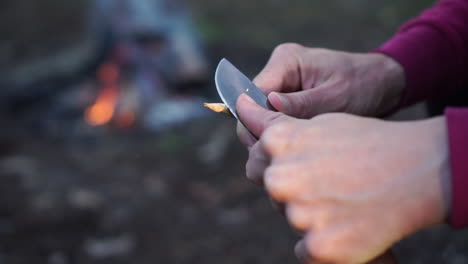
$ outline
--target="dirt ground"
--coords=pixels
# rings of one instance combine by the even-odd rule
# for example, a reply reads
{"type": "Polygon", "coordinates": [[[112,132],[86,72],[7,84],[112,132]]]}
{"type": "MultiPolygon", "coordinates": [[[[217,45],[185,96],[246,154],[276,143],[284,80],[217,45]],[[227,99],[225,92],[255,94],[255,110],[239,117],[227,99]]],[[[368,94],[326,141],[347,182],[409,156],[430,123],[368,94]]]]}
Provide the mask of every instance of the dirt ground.
{"type": "MultiPolygon", "coordinates": [[[[110,127],[91,128],[81,123],[63,127],[49,127],[45,130],[35,122],[26,122],[12,113],[0,115],[0,237],[0,263],[94,264],[117,263],[203,263],[248,264],[297,263],[292,248],[300,236],[289,228],[284,218],[274,210],[262,189],[248,182],[243,175],[247,151],[236,141],[234,120],[214,115],[199,119],[160,133],[137,130],[117,130],[110,127]]],[[[336,0],[324,1],[301,0],[285,1],[274,0],[242,1],[212,0],[187,0],[188,4],[206,44],[206,49],[213,66],[221,57],[226,57],[252,77],[260,70],[277,44],[294,41],[308,46],[323,47],[363,52],[375,48],[392,35],[398,25],[432,2],[427,0],[409,1],[336,0]]],[[[402,264],[437,263],[461,264],[468,263],[468,233],[461,231],[454,232],[447,227],[439,227],[411,237],[397,245],[396,252],[402,264]]],[[[418,106],[397,115],[396,119],[417,119],[425,116],[423,107],[418,106]]],[[[201,93],[213,97],[214,84],[210,83],[201,93]]]]}

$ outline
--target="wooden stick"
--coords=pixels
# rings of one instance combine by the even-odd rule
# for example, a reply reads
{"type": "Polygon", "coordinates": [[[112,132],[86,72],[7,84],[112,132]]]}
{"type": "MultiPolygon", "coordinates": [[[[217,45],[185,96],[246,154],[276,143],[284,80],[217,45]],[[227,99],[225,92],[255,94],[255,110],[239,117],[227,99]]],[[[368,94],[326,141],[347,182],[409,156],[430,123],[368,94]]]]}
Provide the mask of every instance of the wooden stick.
{"type": "Polygon", "coordinates": [[[204,106],[211,110],[215,112],[220,113],[227,115],[231,117],[234,117],[226,105],[222,103],[204,103],[204,106]]]}

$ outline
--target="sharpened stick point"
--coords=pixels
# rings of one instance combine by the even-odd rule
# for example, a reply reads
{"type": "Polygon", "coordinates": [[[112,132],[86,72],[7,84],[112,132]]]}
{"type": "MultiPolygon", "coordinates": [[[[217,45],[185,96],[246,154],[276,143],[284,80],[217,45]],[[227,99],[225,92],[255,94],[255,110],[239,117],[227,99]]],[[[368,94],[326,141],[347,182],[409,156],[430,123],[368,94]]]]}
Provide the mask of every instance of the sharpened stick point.
{"type": "Polygon", "coordinates": [[[226,105],[222,103],[204,103],[204,106],[213,111],[219,113],[225,114],[230,116],[233,117],[232,113],[230,111],[226,105]]]}

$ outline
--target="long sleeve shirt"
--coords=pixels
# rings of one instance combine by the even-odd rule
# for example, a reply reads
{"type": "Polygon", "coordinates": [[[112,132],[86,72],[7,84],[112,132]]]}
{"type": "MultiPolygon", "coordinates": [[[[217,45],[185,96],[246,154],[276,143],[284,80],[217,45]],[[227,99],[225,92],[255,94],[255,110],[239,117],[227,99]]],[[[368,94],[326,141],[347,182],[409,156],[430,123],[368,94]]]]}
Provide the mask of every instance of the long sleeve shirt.
{"type": "MultiPolygon", "coordinates": [[[[401,105],[406,106],[421,100],[438,98],[455,92],[461,89],[468,89],[468,0],[441,0],[436,3],[434,7],[426,10],[421,15],[402,26],[395,36],[375,51],[388,55],[401,64],[404,69],[406,78],[406,86],[401,105]]],[[[445,113],[447,125],[452,183],[452,189],[451,210],[449,218],[449,223],[456,228],[468,227],[468,108],[446,108],[445,113]]]]}

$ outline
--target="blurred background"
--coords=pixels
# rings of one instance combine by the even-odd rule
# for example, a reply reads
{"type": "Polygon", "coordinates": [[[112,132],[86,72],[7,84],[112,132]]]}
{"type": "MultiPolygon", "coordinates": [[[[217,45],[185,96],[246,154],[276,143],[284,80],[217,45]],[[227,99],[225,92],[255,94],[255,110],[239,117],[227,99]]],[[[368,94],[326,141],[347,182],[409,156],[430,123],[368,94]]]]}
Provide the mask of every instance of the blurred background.
{"type": "MultiPolygon", "coordinates": [[[[400,24],[434,3],[430,0],[327,0],[258,1],[229,0],[1,0],[0,5],[0,173],[0,263],[45,263],[50,264],[99,263],[297,263],[292,250],[298,237],[272,207],[263,191],[245,180],[244,169],[247,151],[236,140],[234,120],[208,112],[201,106],[204,101],[218,101],[213,81],[214,69],[219,59],[226,57],[251,77],[261,70],[275,46],[284,42],[296,42],[309,46],[364,52],[376,48],[393,34],[400,24]]],[[[412,236],[395,247],[401,263],[468,263],[468,234],[441,227],[412,236]]],[[[393,119],[418,119],[426,116],[425,106],[418,105],[396,114],[393,119]]]]}

